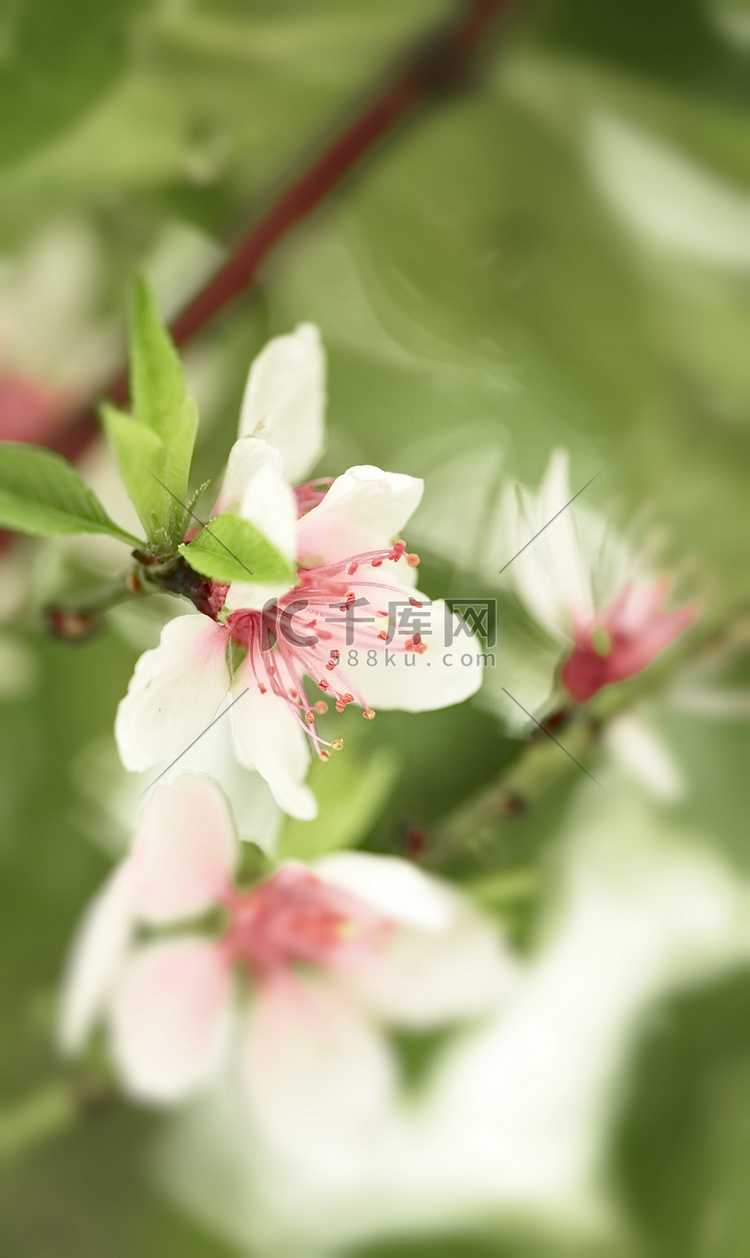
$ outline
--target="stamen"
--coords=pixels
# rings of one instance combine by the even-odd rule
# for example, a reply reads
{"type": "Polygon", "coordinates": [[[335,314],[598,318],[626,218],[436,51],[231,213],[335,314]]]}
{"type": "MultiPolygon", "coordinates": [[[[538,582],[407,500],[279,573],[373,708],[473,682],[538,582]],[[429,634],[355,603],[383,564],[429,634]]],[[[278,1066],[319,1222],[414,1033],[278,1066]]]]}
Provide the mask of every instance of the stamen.
{"type": "MultiPolygon", "coordinates": [[[[261,691],[284,700],[324,761],[330,757],[324,748],[341,749],[341,738],[327,744],[315,729],[315,717],[328,711],[329,705],[322,699],[314,703],[306,696],[303,678],[309,677],[340,714],[352,703],[360,706],[366,720],[374,719],[375,713],[348,675],[354,649],[385,651],[393,634],[393,618],[385,609],[373,617],[373,610],[390,597],[408,600],[410,605],[421,610],[423,602],[401,586],[382,579],[377,571],[387,558],[396,561],[406,554],[405,543],[398,539],[390,549],[368,551],[329,564],[299,570],[298,585],[264,610],[243,609],[230,613],[226,624],[231,639],[248,652],[242,666],[261,691]],[[368,613],[354,617],[355,635],[352,642],[350,616],[363,595],[368,605],[368,613]],[[341,623],[332,609],[340,607],[347,623],[341,623]],[[359,575],[360,568],[370,579],[362,580],[359,575]],[[300,598],[305,604],[300,612],[300,598]]],[[[405,641],[400,636],[393,639],[393,650],[422,652],[427,648],[418,633],[405,641]]],[[[417,556],[406,556],[413,567],[419,561],[417,556]]]]}

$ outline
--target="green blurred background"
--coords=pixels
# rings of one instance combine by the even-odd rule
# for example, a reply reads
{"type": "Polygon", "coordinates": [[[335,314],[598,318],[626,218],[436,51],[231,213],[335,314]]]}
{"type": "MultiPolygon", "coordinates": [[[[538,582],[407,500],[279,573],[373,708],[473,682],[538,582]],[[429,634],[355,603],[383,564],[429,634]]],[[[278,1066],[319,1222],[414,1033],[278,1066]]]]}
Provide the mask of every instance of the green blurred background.
{"type": "MultiPolygon", "coordinates": [[[[211,324],[185,354],[203,417],[196,481],[217,473],[230,447],[248,361],[267,337],[306,319],[320,324],[329,358],[329,474],[363,461],[427,477],[426,505],[410,540],[423,554],[422,586],[433,593],[497,595],[488,543],[499,476],[537,483],[555,445],[572,449],[575,488],[601,467],[590,505],[614,504],[623,519],[645,512],[710,620],[732,636],[750,597],[747,500],[750,446],[750,7],[745,0],[552,0],[520,6],[465,80],[429,100],[271,254],[252,289],[211,324]]],[[[127,277],[145,269],[167,314],[179,307],[258,213],[303,169],[414,45],[463,7],[422,0],[17,0],[0,15],[0,376],[31,377],[53,393],[82,399],[104,383],[123,351],[127,277]]],[[[109,866],[116,839],[105,824],[113,713],[148,631],[111,623],[92,641],[72,646],[44,636],[38,603],[59,570],[46,549],[24,541],[3,558],[0,640],[2,715],[0,882],[0,1111],[61,1073],[50,1043],[55,995],[65,948],[83,905],[109,866]]],[[[661,995],[623,1047],[624,1071],[602,1157],[620,1223],[601,1243],[534,1236],[497,1214],[456,1236],[366,1244],[367,1256],[486,1254],[515,1258],[743,1258],[750,1250],[750,974],[738,959],[730,973],[661,995]]],[[[236,1251],[176,1209],[149,1171],[161,1119],[117,1104],[2,1168],[0,1252],[8,1258],[220,1257],[236,1251]]],[[[287,831],[288,850],[313,852],[337,826],[337,840],[404,852],[410,827],[433,824],[492,778],[517,747],[487,701],[436,714],[386,716],[347,733],[348,755],[316,775],[323,820],[287,831]]],[[[651,829],[717,855],[741,888],[748,876],[748,656],[741,644],[730,656],[718,651],[711,683],[724,702],[674,705],[657,696],[650,713],[679,763],[689,789],[672,805],[642,803],[651,829]]],[[[520,821],[506,865],[534,869],[541,903],[509,923],[526,945],[564,875],[568,813],[586,784],[568,782],[520,821]]],[[[497,669],[504,663],[502,615],[497,669]]]]}

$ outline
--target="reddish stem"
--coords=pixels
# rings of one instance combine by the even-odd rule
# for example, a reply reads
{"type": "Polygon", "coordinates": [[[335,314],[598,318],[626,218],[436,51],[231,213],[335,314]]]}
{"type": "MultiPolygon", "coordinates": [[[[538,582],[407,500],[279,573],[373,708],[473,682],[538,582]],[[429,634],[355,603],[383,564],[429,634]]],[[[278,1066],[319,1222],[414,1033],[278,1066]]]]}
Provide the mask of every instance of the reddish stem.
{"type": "MultiPolygon", "coordinates": [[[[372,149],[376,142],[437,91],[458,83],[489,31],[510,6],[512,0],[474,0],[466,6],[465,15],[426,39],[401,73],[333,142],[327,150],[282,194],[238,244],[233,253],[172,323],[171,331],[177,346],[184,346],[253,281],[259,267],[275,244],[322,202],[352,168],[372,149]]],[[[48,436],[47,445],[75,461],[98,435],[97,399],[73,412],[64,426],[48,436]]],[[[123,368],[102,393],[120,405],[128,403],[128,372],[123,368]]]]}
{"type": "Polygon", "coordinates": [[[313,210],[377,141],[433,90],[455,80],[465,69],[467,60],[492,23],[507,6],[509,0],[475,0],[462,23],[431,41],[427,52],[422,50],[420,57],[336,139],[329,149],[281,197],[241,242],[231,258],[214,276],[174,322],[172,332],[178,345],[184,344],[220,310],[251,283],[260,264],[276,242],[313,210]]]}

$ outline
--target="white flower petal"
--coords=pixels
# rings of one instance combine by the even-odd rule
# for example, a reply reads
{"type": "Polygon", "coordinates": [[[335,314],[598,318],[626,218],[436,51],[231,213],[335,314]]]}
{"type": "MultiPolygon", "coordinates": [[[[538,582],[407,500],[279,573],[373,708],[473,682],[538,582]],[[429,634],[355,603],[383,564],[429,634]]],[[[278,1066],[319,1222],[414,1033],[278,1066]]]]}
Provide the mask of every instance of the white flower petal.
{"type": "Polygon", "coordinates": [[[282,470],[281,456],[273,446],[260,439],[248,437],[236,442],[229,460],[241,465],[241,471],[235,474],[245,482],[238,503],[238,512],[245,519],[254,524],[265,537],[291,562],[295,557],[297,515],[296,501],[282,470]]]}
{"type": "Polygon", "coordinates": [[[418,1028],[434,1026],[457,1019],[473,1018],[497,1009],[515,989],[517,977],[516,966],[503,946],[496,929],[458,896],[450,896],[454,903],[453,919],[449,928],[441,932],[421,932],[411,929],[394,930],[380,953],[357,973],[344,977],[354,994],[379,1016],[399,1025],[418,1028]]]}
{"type": "MultiPolygon", "coordinates": [[[[232,803],[232,811],[237,824],[237,833],[241,839],[252,839],[268,852],[272,852],[284,815],[264,778],[241,764],[237,756],[230,714],[232,704],[244,687],[235,685],[234,690],[229,692],[218,716],[179,758],[161,773],[160,783],[167,785],[185,774],[196,773],[213,779],[232,803]]],[[[150,778],[144,777],[142,789],[148,788],[150,778]]]]}
{"type": "Polygon", "coordinates": [[[317,861],[311,868],[323,879],[344,888],[368,903],[388,920],[429,932],[446,931],[451,925],[455,911],[454,898],[438,880],[427,875],[412,864],[399,858],[352,851],[335,853],[317,861]]]}
{"type": "Polygon", "coordinates": [[[533,618],[557,643],[572,643],[573,628],[570,608],[560,595],[549,569],[546,553],[541,545],[543,536],[536,536],[544,523],[537,503],[532,495],[516,486],[510,486],[504,494],[502,512],[506,525],[509,557],[506,578],[515,588],[520,599],[533,618]]]}
{"type": "Polygon", "coordinates": [[[602,565],[605,557],[612,558],[612,547],[606,547],[606,530],[601,519],[571,499],[567,451],[558,448],[551,456],[537,495],[515,487],[506,493],[503,508],[514,555],[508,569],[508,579],[513,582],[520,598],[540,626],[559,643],[567,645],[573,642],[574,622],[590,618],[601,595],[602,565]]]}
{"type": "Polygon", "coordinates": [[[575,506],[571,501],[568,452],[559,448],[553,452],[543,479],[539,496],[541,519],[540,528],[550,521],[549,526],[538,540],[542,542],[546,556],[548,569],[561,601],[579,615],[592,612],[592,594],[590,582],[587,576],[574,514],[575,506]]]}
{"type": "Polygon", "coordinates": [[[225,600],[225,607],[230,611],[246,609],[262,610],[266,603],[277,598],[287,592],[290,587],[288,582],[268,585],[257,583],[234,581],[230,587],[225,600]]]}
{"type": "Polygon", "coordinates": [[[305,820],[316,816],[317,805],[311,790],[304,782],[309,766],[310,754],[308,737],[283,699],[268,691],[261,695],[253,676],[248,674],[248,691],[233,705],[231,717],[237,755],[243,765],[258,772],[267,782],[279,806],[292,816],[305,820]]]}
{"type": "Polygon", "coordinates": [[[140,818],[134,841],[137,908],[140,916],[154,922],[172,921],[205,912],[225,891],[230,883],[237,856],[237,843],[233,821],[226,798],[216,783],[209,778],[184,773],[172,783],[154,788],[140,818]]]}
{"type": "MultiPolygon", "coordinates": [[[[458,617],[449,613],[443,600],[436,600],[431,603],[430,621],[431,635],[423,637],[428,649],[423,654],[383,651],[374,665],[361,670],[357,680],[368,706],[376,710],[430,711],[462,702],[477,692],[481,685],[489,656],[479,640],[467,634],[458,617]],[[445,617],[450,617],[451,635],[445,635],[445,617]],[[447,636],[452,636],[451,646],[446,649],[447,636]]],[[[431,601],[417,593],[417,597],[426,604],[431,601]]],[[[411,592],[404,591],[404,600],[411,592]]]]}
{"type": "Polygon", "coordinates": [[[105,1003],[113,981],[124,958],[134,923],[132,862],[126,861],[116,868],[87,908],[72,945],[63,982],[58,1040],[60,1048],[65,1052],[74,1052],[82,1046],[105,1003]]]}
{"type": "Polygon", "coordinates": [[[229,454],[214,512],[216,515],[224,510],[237,511],[243,499],[248,482],[258,463],[258,451],[260,447],[272,448],[260,439],[251,437],[241,437],[234,442],[229,454]]]}
{"type": "Polygon", "coordinates": [[[317,327],[303,323],[291,334],[272,338],[255,359],[251,367],[243,399],[239,427],[239,436],[265,437],[280,451],[287,480],[294,485],[303,480],[319,457],[324,443],[325,379],[325,359],[317,327]]]}
{"type": "Polygon", "coordinates": [[[284,817],[264,779],[240,764],[236,755],[230,715],[222,716],[164,776],[162,781],[166,784],[187,773],[197,773],[213,779],[231,802],[232,813],[237,823],[237,833],[240,839],[252,839],[270,854],[284,817]]]}
{"type": "Polygon", "coordinates": [[[350,469],[334,481],[320,504],[299,520],[297,539],[298,556],[302,559],[315,558],[326,563],[370,550],[385,548],[399,535],[421,500],[424,481],[407,475],[387,472],[371,465],[361,465],[350,469]]]}
{"type": "Polygon", "coordinates": [[[164,626],[158,647],[144,653],[138,661],[126,695],[119,705],[115,725],[115,735],[121,759],[126,769],[140,771],[156,766],[175,757],[211,723],[228,691],[229,679],[225,656],[226,630],[206,617],[198,614],[175,617],[164,626]]]}
{"type": "Polygon", "coordinates": [[[231,974],[216,944],[197,938],[183,937],[177,940],[150,945],[142,948],[124,968],[111,1009],[112,1052],[128,1092],[137,1098],[158,1103],[178,1102],[210,1080],[217,1070],[224,1050],[229,1025],[231,974]]]}
{"type": "MultiPolygon", "coordinates": [[[[255,526],[290,563],[294,564],[296,556],[297,507],[295,497],[283,474],[280,453],[265,440],[245,436],[236,442],[231,452],[218,507],[232,509],[255,526]]],[[[268,585],[251,582],[237,581],[232,583],[225,604],[232,610],[243,608],[261,609],[269,599],[276,597],[290,589],[288,581],[268,585]]]]}
{"type": "Polygon", "coordinates": [[[242,1048],[242,1074],[252,1112],[267,1138],[287,1156],[323,1178],[345,1174],[351,1163],[377,1134],[386,1119],[395,1088],[394,1065],[385,1041],[362,1017],[355,1004],[324,984],[307,981],[271,986],[261,992],[251,1012],[242,1048]]]}
{"type": "Polygon", "coordinates": [[[351,892],[396,926],[377,955],[364,966],[341,976],[343,986],[380,1016],[407,1026],[426,1026],[457,1018],[472,1017],[496,1007],[512,988],[516,970],[493,924],[483,918],[470,902],[447,885],[402,859],[359,852],[340,852],[320,860],[311,867],[320,878],[351,892]]]}

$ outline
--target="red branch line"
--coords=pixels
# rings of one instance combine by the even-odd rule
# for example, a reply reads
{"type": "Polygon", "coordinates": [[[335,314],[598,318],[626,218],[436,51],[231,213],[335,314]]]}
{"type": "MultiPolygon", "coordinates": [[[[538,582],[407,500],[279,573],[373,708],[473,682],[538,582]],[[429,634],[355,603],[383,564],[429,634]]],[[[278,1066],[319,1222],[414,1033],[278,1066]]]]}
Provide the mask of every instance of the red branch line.
{"type": "MultiPolygon", "coordinates": [[[[460,83],[480,46],[498,19],[510,8],[511,0],[471,0],[464,15],[425,38],[402,71],[359,115],[261,217],[239,243],[233,253],[176,318],[169,328],[177,345],[184,346],[221,310],[250,285],[259,267],[276,243],[321,203],[376,142],[432,94],[460,83]]],[[[98,435],[97,404],[90,401],[73,414],[63,428],[47,438],[48,446],[75,460],[98,435]]],[[[128,374],[123,368],[103,393],[119,404],[126,404],[128,396],[128,374]]]]}

